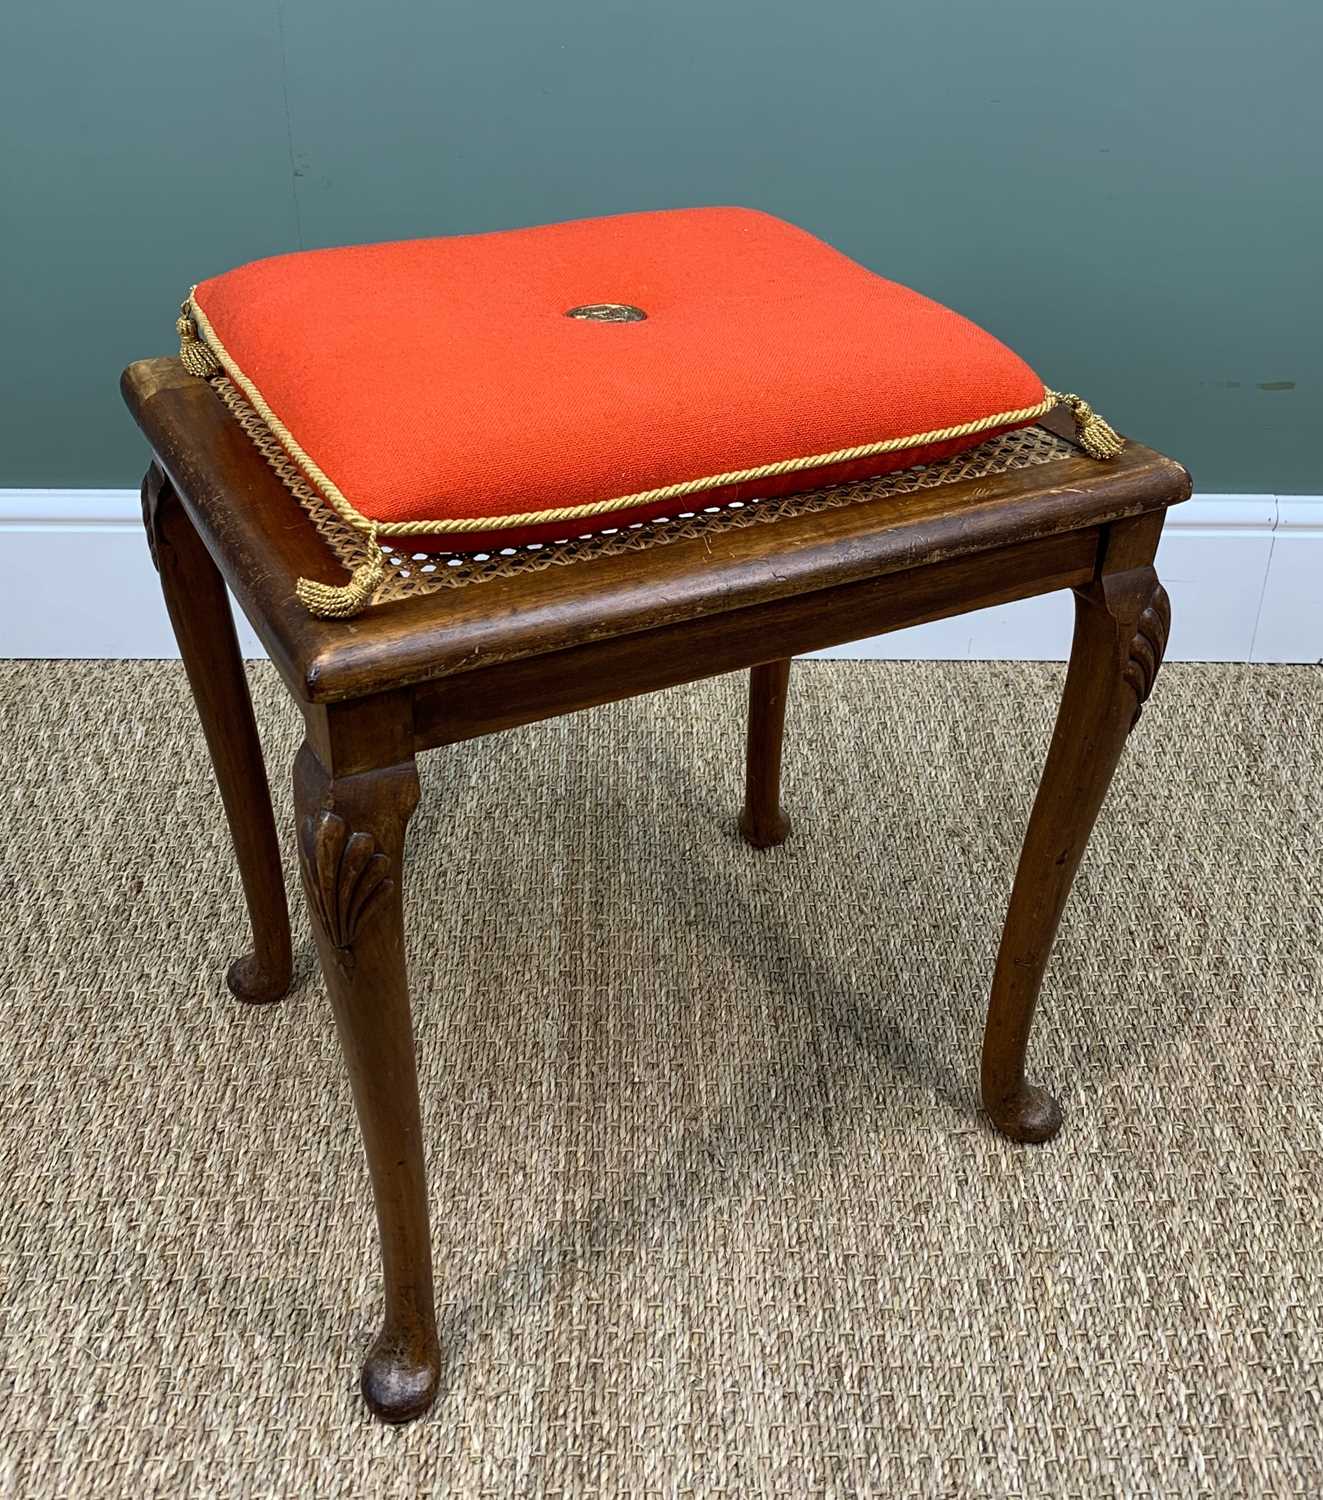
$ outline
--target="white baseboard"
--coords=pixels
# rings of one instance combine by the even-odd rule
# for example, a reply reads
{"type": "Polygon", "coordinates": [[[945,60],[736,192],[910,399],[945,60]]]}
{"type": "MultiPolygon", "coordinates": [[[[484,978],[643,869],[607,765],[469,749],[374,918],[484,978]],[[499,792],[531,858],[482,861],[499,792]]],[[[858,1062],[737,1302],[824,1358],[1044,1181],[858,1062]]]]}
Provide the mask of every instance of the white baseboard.
{"type": "MultiPolygon", "coordinates": [[[[24,658],[165,658],[177,655],[142,534],[138,495],[130,490],[10,490],[0,490],[0,656],[24,658]]],[[[1170,657],[1183,660],[1289,662],[1323,662],[1323,496],[1201,495],[1170,512],[1157,563],[1174,604],[1170,657]]],[[[924,659],[1063,659],[1069,651],[1072,612],[1066,595],[1057,594],[985,610],[829,650],[822,656],[924,659]]],[[[252,631],[240,620],[241,641],[246,655],[264,655],[252,631]]]]}

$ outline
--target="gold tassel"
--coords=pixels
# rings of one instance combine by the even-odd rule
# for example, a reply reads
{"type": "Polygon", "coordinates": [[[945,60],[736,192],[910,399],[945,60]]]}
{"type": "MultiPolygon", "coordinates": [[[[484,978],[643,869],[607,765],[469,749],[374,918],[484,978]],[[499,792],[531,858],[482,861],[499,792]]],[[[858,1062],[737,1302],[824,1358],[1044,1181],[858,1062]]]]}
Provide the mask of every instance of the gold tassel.
{"type": "Polygon", "coordinates": [[[386,554],[378,542],[378,527],[374,524],[367,534],[368,560],[353,570],[348,584],[338,587],[303,578],[298,579],[296,586],[297,597],[314,616],[329,619],[347,619],[356,615],[371,602],[387,571],[386,554]]]}
{"type": "Polygon", "coordinates": [[[180,340],[180,360],[189,373],[199,378],[210,379],[221,373],[221,365],[210,347],[198,338],[196,325],[190,314],[190,304],[186,302],[181,305],[181,314],[176,323],[176,327],[180,340]]]}
{"type": "Polygon", "coordinates": [[[1087,401],[1075,394],[1046,390],[1045,394],[1068,406],[1072,412],[1080,444],[1086,453],[1097,460],[1108,460],[1116,458],[1124,450],[1124,441],[1105,420],[1094,411],[1087,401]]]}

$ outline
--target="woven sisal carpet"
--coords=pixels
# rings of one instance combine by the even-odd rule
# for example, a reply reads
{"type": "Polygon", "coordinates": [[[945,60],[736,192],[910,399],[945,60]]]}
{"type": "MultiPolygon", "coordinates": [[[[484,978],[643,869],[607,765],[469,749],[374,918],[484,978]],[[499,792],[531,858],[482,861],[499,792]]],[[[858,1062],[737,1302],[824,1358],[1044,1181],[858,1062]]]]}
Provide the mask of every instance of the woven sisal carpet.
{"type": "MultiPolygon", "coordinates": [[[[244,940],[239,888],[181,672],[174,664],[0,666],[3,724],[0,1313],[0,1491],[6,1496],[1260,1496],[1323,1492],[1323,670],[1169,666],[1136,733],[1077,886],[1039,1015],[1034,1071],[1061,1091],[1068,1125],[1052,1146],[1019,1149],[994,1136],[974,1108],[978,1033],[1002,910],[1062,673],[1053,666],[806,663],[792,684],[786,802],[797,830],[783,851],[758,856],[736,839],[742,685],[719,681],[427,757],[407,895],[448,1388],[428,1420],[398,1431],[373,1425],[356,1397],[357,1363],[377,1318],[374,1222],[347,1089],[301,916],[296,989],[283,1007],[244,1009],[223,990],[224,967],[244,940]]],[[[297,726],[269,668],[254,669],[255,696],[274,765],[291,760],[297,726]]],[[[289,823],[287,776],[276,771],[279,815],[289,823]]]]}

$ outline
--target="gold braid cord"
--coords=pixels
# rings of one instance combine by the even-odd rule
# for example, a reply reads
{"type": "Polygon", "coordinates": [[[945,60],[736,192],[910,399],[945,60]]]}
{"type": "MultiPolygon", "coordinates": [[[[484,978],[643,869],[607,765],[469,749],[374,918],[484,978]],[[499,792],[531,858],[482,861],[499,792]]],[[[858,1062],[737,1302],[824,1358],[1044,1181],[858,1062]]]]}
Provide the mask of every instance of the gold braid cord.
{"type": "MultiPolygon", "coordinates": [[[[933,489],[1072,458],[1079,450],[1039,425],[1008,429],[950,458],[865,479],[787,494],[676,510],[670,516],[578,533],[548,542],[530,542],[484,550],[411,552],[408,544],[377,544],[385,560],[385,573],[371,603],[382,603],[541,572],[550,568],[645,551],[681,541],[707,540],[731,530],[794,519],[858,504],[892,501],[933,489]]],[[[307,516],[335,559],[350,573],[370,561],[363,532],[349,525],[329,507],[232,382],[223,376],[209,382],[247,436],[307,516]]]]}
{"type": "Polygon", "coordinates": [[[345,523],[368,539],[367,559],[354,569],[348,584],[338,587],[300,578],[296,593],[311,613],[324,618],[350,618],[371,603],[388,569],[379,538],[497,531],[544,523],[582,523],[618,512],[799,471],[828,467],[1034,421],[1062,402],[1072,410],[1081,447],[1097,460],[1117,457],[1124,442],[1081,397],[1044,389],[1044,399],[1035,405],[921,433],[684,481],[606,500],[513,515],[410,521],[378,521],[361,513],[303,449],[227,351],[199,304],[190,295],[177,322],[181,361],[191,373],[207,380],[222,375],[237,390],[324,502],[345,523]]]}

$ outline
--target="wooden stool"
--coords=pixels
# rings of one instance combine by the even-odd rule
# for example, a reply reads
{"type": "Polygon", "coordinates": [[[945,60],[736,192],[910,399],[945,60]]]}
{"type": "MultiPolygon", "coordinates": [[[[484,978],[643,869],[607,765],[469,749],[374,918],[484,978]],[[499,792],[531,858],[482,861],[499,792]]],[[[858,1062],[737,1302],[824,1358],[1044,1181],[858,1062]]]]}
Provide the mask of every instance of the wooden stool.
{"type": "Polygon", "coordinates": [[[1167,637],[1170,610],[1153,564],[1167,506],[1189,497],[1189,477],[1179,465],[1135,443],[1107,464],[1062,447],[1046,462],[905,493],[804,507],[798,514],[382,604],[347,622],[314,619],[293,594],[298,577],[343,580],[316,529],[209,385],[166,358],[137,362],[124,373],[123,395],[155,454],[142,491],[147,533],[228,816],[253,930],[253,948],[230,967],[228,985],[241,1000],[275,1002],[291,983],[291,943],[277,832],[225,585],[232,589],[304,715],[307,733],[293,770],[299,853],[307,904],[352,1086],[375,1195],[384,1278],[385,1324],[365,1360],[362,1389],[372,1411],[392,1422],[419,1416],[435,1398],[440,1370],[420,1114],[403,940],[403,837],[420,792],[414,757],[424,750],[703,677],[750,668],[747,791],[740,829],[757,848],[780,843],[788,828],[779,805],[780,739],[792,655],[1064,587],[1076,594],[1076,625],[1065,691],[1027,833],[995,969],[982,1056],[982,1101],[996,1128],[1017,1141],[1045,1142],[1062,1124],[1056,1099],[1025,1077],[1025,1055],[1039,985],[1072,880],[1128,733],[1152,687],[1167,637]]]}

